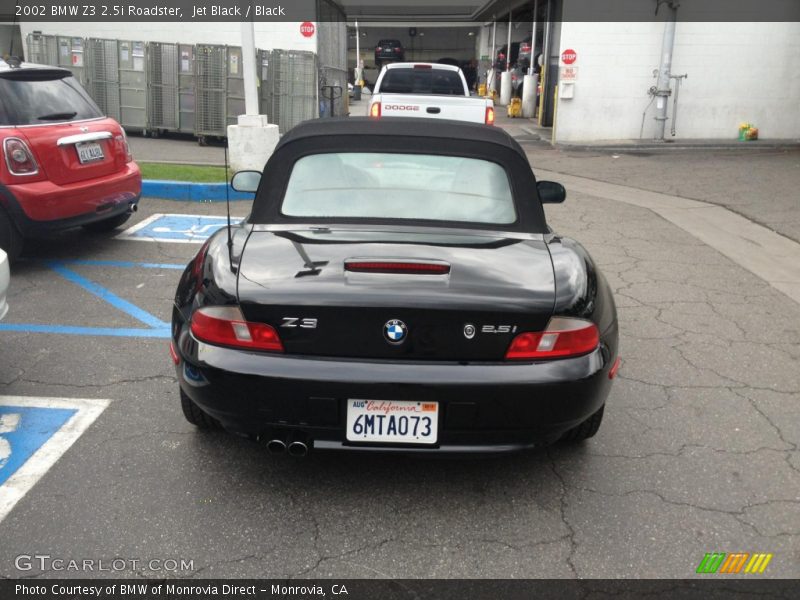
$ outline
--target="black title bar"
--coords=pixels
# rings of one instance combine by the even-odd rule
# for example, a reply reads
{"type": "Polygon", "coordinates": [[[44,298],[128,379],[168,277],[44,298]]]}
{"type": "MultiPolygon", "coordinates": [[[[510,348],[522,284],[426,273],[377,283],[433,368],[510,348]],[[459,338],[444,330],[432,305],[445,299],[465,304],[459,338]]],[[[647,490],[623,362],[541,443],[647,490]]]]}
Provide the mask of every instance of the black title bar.
{"type": "MultiPolygon", "coordinates": [[[[55,21],[92,22],[139,22],[154,21],[195,22],[255,21],[290,22],[358,21],[365,22],[406,20],[415,22],[452,21],[473,22],[481,25],[492,20],[507,21],[509,8],[513,8],[512,19],[517,20],[530,18],[533,0],[526,4],[504,0],[488,2],[472,13],[470,5],[441,7],[433,0],[430,7],[411,6],[398,0],[365,0],[343,4],[325,0],[32,0],[0,0],[0,22],[25,22],[30,23],[55,21]]],[[[675,17],[678,21],[709,22],[800,22],[800,0],[566,0],[561,3],[562,9],[551,13],[551,21],[611,22],[660,21],[668,17],[672,6],[677,6],[675,17]]],[[[539,5],[543,7],[546,0],[540,0],[539,5]]]]}
{"type": "Polygon", "coordinates": [[[557,598],[565,600],[612,597],[616,600],[641,597],[674,599],[727,600],[757,596],[761,598],[797,598],[800,593],[800,583],[795,580],[744,579],[736,577],[714,576],[696,580],[404,580],[355,580],[351,579],[291,580],[199,580],[192,579],[144,580],[99,579],[95,580],[51,579],[0,580],[0,597],[4,600],[327,600],[522,600],[557,598]]]}

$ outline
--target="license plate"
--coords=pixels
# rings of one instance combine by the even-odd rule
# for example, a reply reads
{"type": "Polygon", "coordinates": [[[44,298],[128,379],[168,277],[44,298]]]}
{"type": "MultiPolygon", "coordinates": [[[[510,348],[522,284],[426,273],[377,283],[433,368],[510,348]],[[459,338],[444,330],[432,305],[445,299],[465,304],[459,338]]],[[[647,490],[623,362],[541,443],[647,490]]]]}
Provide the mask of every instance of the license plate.
{"type": "Polygon", "coordinates": [[[433,444],[437,443],[439,404],[434,402],[373,400],[349,399],[347,405],[347,440],[353,442],[374,442],[404,444],[433,444]]]}
{"type": "Polygon", "coordinates": [[[100,144],[92,142],[82,142],[76,144],[79,160],[83,164],[104,159],[104,154],[100,144]]]}

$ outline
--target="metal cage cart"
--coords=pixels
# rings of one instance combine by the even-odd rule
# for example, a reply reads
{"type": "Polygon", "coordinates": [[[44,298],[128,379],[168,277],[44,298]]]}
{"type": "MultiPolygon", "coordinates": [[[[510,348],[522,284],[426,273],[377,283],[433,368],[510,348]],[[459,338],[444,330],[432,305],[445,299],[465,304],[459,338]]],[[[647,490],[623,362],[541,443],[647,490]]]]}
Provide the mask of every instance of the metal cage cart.
{"type": "Polygon", "coordinates": [[[179,44],[178,81],[178,132],[195,134],[196,128],[196,83],[194,74],[196,55],[195,46],[190,44],[179,44]]]}
{"type": "Polygon", "coordinates": [[[38,33],[30,33],[27,37],[27,61],[39,64],[55,66],[59,66],[58,53],[58,41],[55,35],[45,35],[38,33]]]}
{"type": "MultiPolygon", "coordinates": [[[[236,125],[238,116],[246,113],[245,102],[242,53],[241,48],[228,46],[227,50],[226,99],[226,125],[236,125]]],[[[227,135],[227,128],[224,135],[227,135]]]]}
{"type": "Polygon", "coordinates": [[[120,123],[123,127],[133,130],[145,132],[148,126],[147,107],[147,83],[145,63],[145,43],[140,41],[119,40],[118,47],[120,114],[120,123]]]}
{"type": "Polygon", "coordinates": [[[195,134],[198,138],[201,145],[205,145],[209,136],[220,137],[226,136],[226,107],[227,75],[228,71],[227,62],[227,47],[218,45],[197,45],[194,69],[196,88],[196,95],[195,99],[196,113],[195,134]]]}
{"type": "Polygon", "coordinates": [[[58,36],[58,66],[69,69],[82,86],[87,86],[87,78],[84,55],[84,51],[86,44],[84,39],[80,37],[72,37],[58,36]]]}
{"type": "Polygon", "coordinates": [[[271,51],[259,51],[259,56],[261,87],[261,111],[267,115],[270,122],[278,125],[280,132],[284,133],[299,123],[317,116],[317,82],[317,62],[315,53],[303,51],[289,51],[276,49],[271,51]]]}
{"type": "Polygon", "coordinates": [[[150,136],[157,137],[162,131],[179,131],[178,91],[179,85],[178,75],[179,61],[178,44],[153,42],[148,44],[146,48],[147,62],[147,129],[150,136]]]}
{"type": "Polygon", "coordinates": [[[119,72],[119,57],[117,40],[98,39],[92,38],[88,40],[86,50],[87,60],[88,82],[87,89],[104,114],[121,122],[121,108],[119,72]]]}

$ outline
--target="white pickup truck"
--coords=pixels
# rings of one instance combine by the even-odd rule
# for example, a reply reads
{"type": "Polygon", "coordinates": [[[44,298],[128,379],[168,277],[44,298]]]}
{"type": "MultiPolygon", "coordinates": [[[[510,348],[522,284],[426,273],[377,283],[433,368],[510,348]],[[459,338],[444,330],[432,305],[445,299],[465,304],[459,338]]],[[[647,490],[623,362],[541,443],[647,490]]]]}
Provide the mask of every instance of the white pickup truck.
{"type": "Polygon", "coordinates": [[[495,120],[493,100],[470,95],[463,73],[458,67],[444,64],[424,63],[392,63],[384,66],[376,82],[370,102],[369,115],[374,118],[389,117],[416,117],[465,121],[493,125],[495,120]]]}

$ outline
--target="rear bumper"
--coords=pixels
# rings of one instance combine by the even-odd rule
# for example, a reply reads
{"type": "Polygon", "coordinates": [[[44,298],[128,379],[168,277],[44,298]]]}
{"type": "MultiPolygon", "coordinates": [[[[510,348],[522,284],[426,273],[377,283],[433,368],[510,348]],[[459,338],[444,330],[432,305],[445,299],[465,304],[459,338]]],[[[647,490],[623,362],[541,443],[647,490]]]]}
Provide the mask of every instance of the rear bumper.
{"type": "Polygon", "coordinates": [[[566,431],[588,418],[604,404],[612,383],[607,374],[616,356],[606,345],[589,355],[572,359],[526,364],[401,363],[384,361],[352,361],[250,353],[199,344],[183,328],[176,343],[181,361],[176,370],[182,390],[203,410],[221,422],[226,429],[265,440],[300,435],[314,449],[436,453],[508,452],[555,441],[566,431]],[[439,443],[434,448],[350,443],[345,439],[346,399],[438,401],[439,405],[439,443]]]}
{"type": "Polygon", "coordinates": [[[141,174],[135,162],[130,162],[120,171],[112,175],[64,185],[58,185],[48,181],[0,186],[0,202],[10,214],[23,236],[28,236],[75,227],[102,220],[130,211],[133,205],[138,203],[141,193],[141,174]]]}

